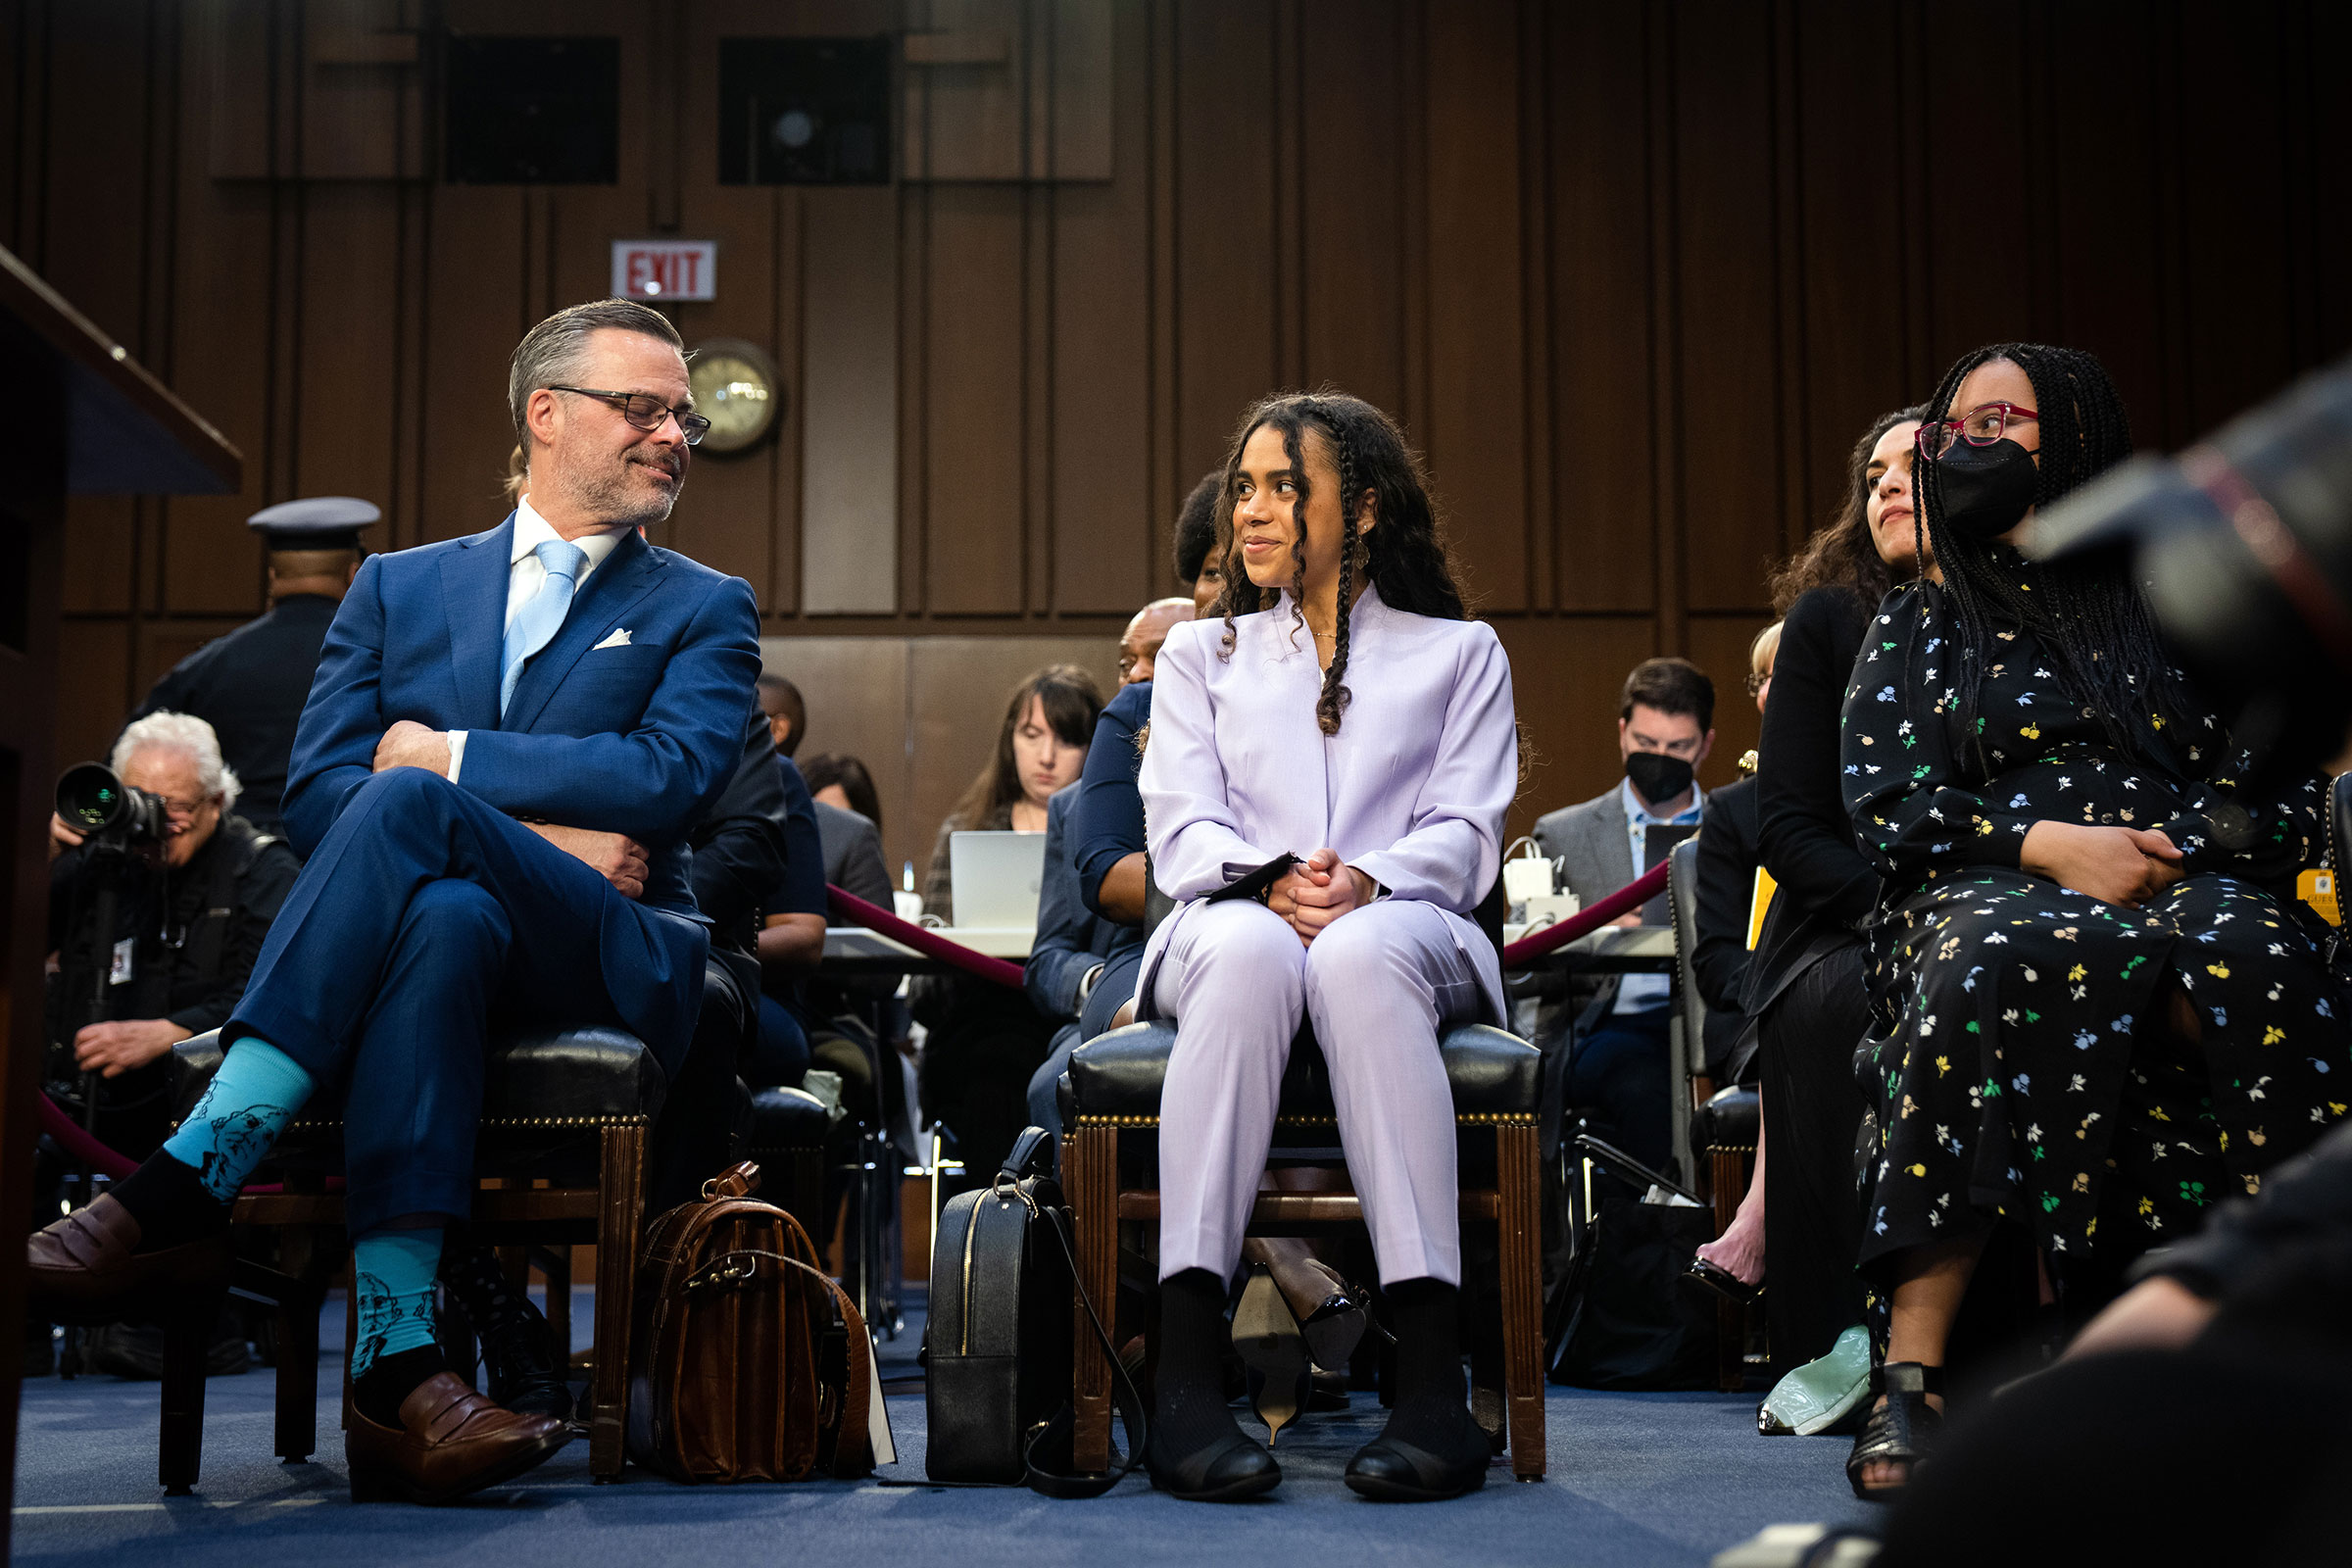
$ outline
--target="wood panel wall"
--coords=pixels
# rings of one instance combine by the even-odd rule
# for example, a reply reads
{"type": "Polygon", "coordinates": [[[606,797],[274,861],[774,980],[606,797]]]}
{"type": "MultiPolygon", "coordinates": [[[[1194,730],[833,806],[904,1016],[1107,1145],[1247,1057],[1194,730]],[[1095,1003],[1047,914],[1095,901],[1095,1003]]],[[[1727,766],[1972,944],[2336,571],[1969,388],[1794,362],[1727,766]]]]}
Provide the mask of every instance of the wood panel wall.
{"type": "Polygon", "coordinates": [[[781,664],[822,674],[827,710],[875,714],[894,859],[921,854],[932,814],[984,755],[997,705],[971,694],[945,712],[905,711],[910,669],[933,638],[1107,649],[1128,610],[1171,585],[1165,555],[1176,502],[1222,454],[1239,410],[1268,389],[1332,382],[1394,409],[1428,453],[1475,591],[1511,650],[1538,766],[1515,821],[1607,786],[1616,686],[1640,657],[1688,652],[1724,690],[1715,782],[1755,730],[1737,684],[1770,563],[1835,508],[1848,444],[1874,413],[1923,396],[1949,359],[1983,340],[2030,336],[2091,347],[2116,370],[2144,444],[2174,446],[2352,343],[2346,255],[2352,11],[2321,0],[1989,0],[1961,14],[1921,0],[0,0],[16,70],[0,75],[0,235],[253,454],[243,497],[78,505],[71,536],[61,746],[88,755],[157,671],[260,606],[261,560],[239,519],[289,495],[348,490],[386,507],[385,547],[490,525],[510,435],[500,394],[509,347],[546,310],[604,291],[609,239],[663,233],[720,241],[720,298],[674,309],[687,338],[748,337],[783,366],[789,402],[778,440],[745,457],[699,462],[667,542],[755,583],[781,664]],[[1023,38],[1088,4],[1109,9],[1110,179],[904,182],[883,193],[716,184],[716,40],[745,34],[877,34],[998,17],[1023,38]],[[429,67],[350,64],[349,38],[438,28],[617,35],[623,56],[620,179],[610,187],[456,187],[435,181],[429,67]]]}

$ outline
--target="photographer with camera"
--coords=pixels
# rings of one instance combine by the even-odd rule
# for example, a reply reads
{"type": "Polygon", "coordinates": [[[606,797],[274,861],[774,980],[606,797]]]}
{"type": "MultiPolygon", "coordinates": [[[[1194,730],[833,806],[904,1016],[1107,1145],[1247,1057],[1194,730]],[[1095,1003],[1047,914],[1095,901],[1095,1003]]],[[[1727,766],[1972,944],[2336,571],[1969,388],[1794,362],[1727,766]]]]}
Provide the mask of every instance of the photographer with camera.
{"type": "Polygon", "coordinates": [[[300,869],[283,841],[259,833],[233,810],[240,781],[224,763],[213,726],[189,714],[162,711],[139,718],[126,728],[114,749],[111,767],[124,789],[150,798],[94,833],[52,817],[51,967],[47,998],[50,1037],[66,1079],[95,1072],[102,1085],[93,1130],[102,1142],[135,1158],[153,1152],[168,1130],[169,1106],[160,1063],[173,1044],[225,1022],[241,994],[265,937],[300,869]],[[97,932],[100,882],[114,883],[114,929],[97,932]],[[99,1002],[97,964],[108,966],[105,1001],[99,1002]]]}
{"type": "MultiPolygon", "coordinates": [[[[60,780],[60,815],[53,815],[47,1012],[50,1093],[101,1142],[136,1159],[154,1153],[171,1128],[165,1058],[175,1043],[220,1026],[240,999],[267,933],[299,873],[299,861],[282,840],[260,833],[234,810],[240,787],[210,723],[191,715],[164,710],[137,718],[122,732],[108,768],[84,763],[60,780]]],[[[125,1377],[160,1377],[163,1337],[151,1324],[125,1323],[89,1331],[81,1354],[91,1369],[125,1377]]],[[[243,1371],[247,1360],[243,1330],[225,1316],[208,1361],[212,1372],[243,1371]]],[[[54,1215],[57,1172],[36,1175],[36,1205],[54,1215]]],[[[35,1321],[27,1330],[45,1367],[47,1323],[35,1321]]]]}

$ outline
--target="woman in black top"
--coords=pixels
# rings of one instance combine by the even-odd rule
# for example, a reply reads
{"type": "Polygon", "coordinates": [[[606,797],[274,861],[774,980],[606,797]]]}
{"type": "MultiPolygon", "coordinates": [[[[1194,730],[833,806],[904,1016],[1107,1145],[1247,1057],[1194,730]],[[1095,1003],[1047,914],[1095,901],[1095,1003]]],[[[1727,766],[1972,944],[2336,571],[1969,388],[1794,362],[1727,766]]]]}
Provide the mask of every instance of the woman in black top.
{"type": "Polygon", "coordinates": [[[1774,597],[1785,617],[1771,702],[1764,709],[1756,787],[1762,860],[1778,887],[1750,967],[1746,1005],[1758,1028],[1762,1122],[1758,1155],[1762,1236],[1751,1264],[1732,1271],[1750,1285],[1762,1279],[1770,1258],[1772,1287],[1766,1298],[1768,1341],[1774,1366],[1788,1369],[1827,1354],[1843,1329],[1863,1321],[1854,1266],[1862,1235],[1853,1185],[1855,1137],[1864,1108],[1853,1081],[1852,1051],[1868,1030],[1860,927],[1876,905],[1879,878],[1856,846],[1838,783],[1839,710],[1870,612],[1894,583],[1918,570],[1912,480],[1913,440],[1923,410],[1914,406],[1874,419],[1852,451],[1841,514],[1775,576],[1774,597]]]}
{"type": "Polygon", "coordinates": [[[2008,543],[2027,515],[2124,459],[2131,445],[2119,398],[2098,361],[2078,351],[2009,343],[1975,352],[1946,374],[1922,428],[1919,485],[1937,576],[1891,594],[1868,629],[1844,708],[1842,781],[1853,825],[1886,880],[1870,956],[1878,1018],[1855,1066],[1875,1115],[1875,1147],[1864,1174],[1865,1276],[1888,1303],[1884,1400],[1858,1437],[1847,1472],[1864,1496],[1901,1487],[1933,1427],[1947,1338],[1986,1240],[2001,1221],[2027,1228],[2073,1310],[2131,1254],[2194,1229],[2205,1206],[2226,1193],[2258,1192],[2261,1174],[2345,1113],[2341,1088],[2352,1064],[2332,984],[2295,907],[2295,875],[2321,852],[2327,781],[2314,774],[2259,789],[2239,785],[2252,763],[2167,657],[2137,585],[2116,562],[2029,563],[2008,543]]]}

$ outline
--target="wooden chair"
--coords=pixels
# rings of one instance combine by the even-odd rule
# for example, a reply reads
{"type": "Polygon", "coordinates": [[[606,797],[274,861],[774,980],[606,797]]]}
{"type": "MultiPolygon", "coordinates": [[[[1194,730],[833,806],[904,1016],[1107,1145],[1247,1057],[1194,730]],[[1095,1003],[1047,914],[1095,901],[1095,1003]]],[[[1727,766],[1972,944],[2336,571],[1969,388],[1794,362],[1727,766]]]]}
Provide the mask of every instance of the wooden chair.
{"type": "MultiPolygon", "coordinates": [[[[1687,1142],[1677,1147],[1688,1150],[1695,1167],[1691,1184],[1709,1198],[1717,1237],[1726,1231],[1745,1197],[1753,1166],[1761,1104],[1754,1087],[1733,1085],[1717,1090],[1700,1066],[1707,1005],[1697,987],[1691,959],[1696,944],[1696,840],[1693,836],[1670,852],[1668,882],[1669,904],[1676,940],[1676,1033],[1683,1044],[1676,1054],[1675,1102],[1687,1142]]],[[[1727,1299],[1718,1302],[1718,1384],[1723,1392],[1738,1392],[1745,1381],[1744,1350],[1748,1336],[1747,1310],[1727,1299]]]]}
{"type": "MultiPolygon", "coordinates": [[[[644,1224],[647,1139],[667,1088],[662,1069],[639,1040],[615,1029],[577,1029],[521,1034],[494,1043],[487,1056],[478,1152],[479,1169],[503,1184],[477,1192],[467,1230],[477,1239],[505,1249],[593,1243],[597,1250],[589,1424],[591,1476],[599,1483],[616,1481],[623,1467],[633,1276],[644,1224]]],[[[280,1267],[237,1264],[232,1290],[275,1308],[278,1343],[274,1446],[286,1462],[306,1461],[317,1448],[318,1323],[329,1234],[344,1225],[344,1197],[327,1189],[327,1174],[343,1170],[341,1114],[321,1101],[289,1127],[270,1156],[285,1171],[281,1191],[243,1194],[232,1208],[232,1226],[277,1230],[280,1267]]],[[[167,1335],[159,1474],[168,1494],[186,1494],[197,1482],[201,1460],[205,1333],[167,1335]]],[[[222,1049],[216,1030],[175,1046],[172,1068],[174,1102],[184,1116],[220,1063],[222,1049]]],[[[549,1279],[550,1319],[568,1345],[568,1257],[549,1279]]]]}
{"type": "MultiPolygon", "coordinates": [[[[1538,1131],[1541,1056],[1534,1047],[1494,1027],[1462,1024],[1445,1031],[1441,1043],[1460,1133],[1462,1220],[1497,1228],[1508,1446],[1514,1473],[1522,1481],[1542,1480],[1545,1468],[1538,1131]]],[[[1065,1194],[1074,1211],[1081,1285],[1107,1314],[1115,1309],[1120,1224],[1158,1220],[1156,1141],[1160,1093],[1177,1030],[1164,1019],[1107,1032],[1075,1052],[1063,1084],[1065,1139],[1061,1155],[1065,1194]]],[[[1294,1046],[1279,1103],[1273,1159],[1336,1161],[1336,1116],[1320,1050],[1304,1028],[1294,1046]]],[[[1111,1403],[1110,1366],[1090,1334],[1079,1334],[1075,1353],[1075,1460],[1081,1470],[1099,1470],[1107,1463],[1111,1403]]],[[[1310,1234],[1362,1223],[1360,1201],[1350,1193],[1259,1193],[1249,1227],[1252,1234],[1310,1234]]]]}

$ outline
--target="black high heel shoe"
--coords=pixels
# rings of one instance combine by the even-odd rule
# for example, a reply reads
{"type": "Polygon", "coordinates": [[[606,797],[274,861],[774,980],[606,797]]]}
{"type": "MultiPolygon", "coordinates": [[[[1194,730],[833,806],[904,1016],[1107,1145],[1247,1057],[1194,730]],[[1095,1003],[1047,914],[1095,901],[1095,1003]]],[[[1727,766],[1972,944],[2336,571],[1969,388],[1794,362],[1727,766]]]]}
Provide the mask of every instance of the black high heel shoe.
{"type": "Polygon", "coordinates": [[[1752,1304],[1764,1295],[1766,1283],[1747,1284],[1720,1266],[1694,1255],[1682,1277],[1686,1282],[1707,1290],[1742,1307],[1752,1304]]]}
{"type": "Polygon", "coordinates": [[[1313,1365],[1334,1372],[1347,1367],[1368,1325],[1386,1335],[1372,1319],[1369,1311],[1370,1294],[1362,1285],[1333,1275],[1338,1287],[1298,1325],[1313,1365]]]}
{"type": "Polygon", "coordinates": [[[1927,1403],[1928,1395],[1942,1396],[1944,1387],[1943,1369],[1913,1362],[1889,1363],[1873,1371],[1870,1382],[1874,1394],[1883,1394],[1886,1400],[1865,1419],[1846,1462],[1846,1472],[1855,1495],[1865,1501],[1890,1501],[1902,1496],[1943,1421],[1942,1413],[1927,1403]],[[1883,1462],[1903,1464],[1906,1468],[1902,1482],[1874,1488],[1864,1486],[1863,1471],[1868,1464],[1883,1462]]]}

